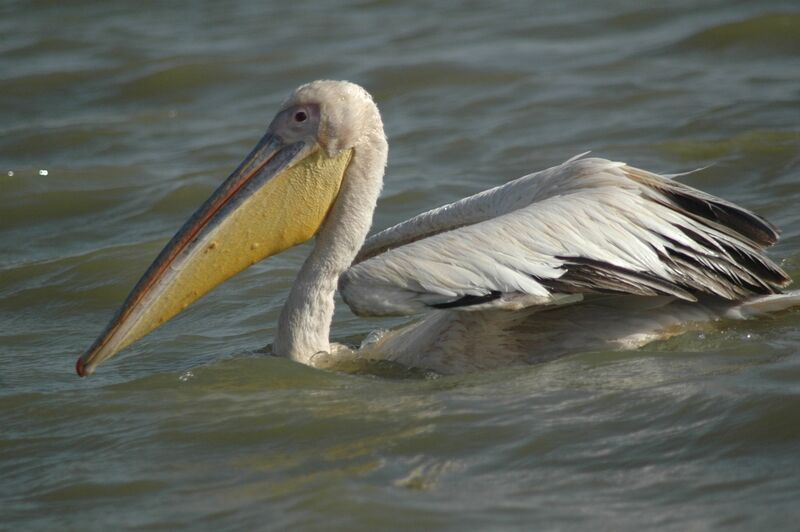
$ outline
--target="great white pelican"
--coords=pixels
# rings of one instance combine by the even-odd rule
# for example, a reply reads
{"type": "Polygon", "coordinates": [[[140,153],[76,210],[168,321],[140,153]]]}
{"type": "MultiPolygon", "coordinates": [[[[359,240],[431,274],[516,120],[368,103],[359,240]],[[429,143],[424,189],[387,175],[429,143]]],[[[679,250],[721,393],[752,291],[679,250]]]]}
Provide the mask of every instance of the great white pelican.
{"type": "Polygon", "coordinates": [[[324,365],[337,357],[380,359],[447,374],[548,359],[580,349],[617,347],[630,348],[683,331],[694,324],[721,318],[742,318],[799,304],[800,291],[781,292],[791,278],[763,252],[779,238],[776,227],[752,212],[664,176],[603,159],[579,157],[419,215],[366,239],[382,183],[388,147],[379,110],[365,89],[344,81],[315,81],[294,90],[251,153],[175,235],[138,282],[102,334],[77,362],[76,369],[80,376],[91,375],[100,364],[167,321],[217,285],[260,260],[315,237],[315,246],[299,271],[281,313],[271,351],[306,364],[324,365]],[[385,334],[360,350],[350,350],[329,341],[336,289],[358,316],[425,314],[419,321],[385,334]]]}

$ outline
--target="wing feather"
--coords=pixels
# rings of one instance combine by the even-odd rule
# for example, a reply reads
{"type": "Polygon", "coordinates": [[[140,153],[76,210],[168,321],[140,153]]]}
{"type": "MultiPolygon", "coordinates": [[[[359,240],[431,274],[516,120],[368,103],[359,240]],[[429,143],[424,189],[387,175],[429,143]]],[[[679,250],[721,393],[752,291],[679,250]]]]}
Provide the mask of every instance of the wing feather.
{"type": "Polygon", "coordinates": [[[369,238],[357,263],[341,277],[339,290],[356,313],[365,315],[411,314],[431,308],[495,308],[558,304],[566,294],[617,293],[647,296],[666,295],[691,301],[704,294],[734,300],[757,294],[777,293],[791,279],[762,252],[779,238],[777,229],[762,218],[738,206],[662,176],[603,159],[587,158],[568,162],[418,216],[369,238]]]}

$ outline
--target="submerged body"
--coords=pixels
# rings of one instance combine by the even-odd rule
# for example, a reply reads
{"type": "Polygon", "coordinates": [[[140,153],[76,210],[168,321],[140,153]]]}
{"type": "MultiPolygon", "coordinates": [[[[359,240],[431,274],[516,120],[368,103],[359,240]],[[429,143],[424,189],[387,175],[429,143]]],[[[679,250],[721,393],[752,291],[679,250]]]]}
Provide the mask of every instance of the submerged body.
{"type": "Polygon", "coordinates": [[[253,263],[316,235],[315,247],[299,272],[280,317],[272,352],[307,364],[327,365],[341,356],[388,360],[449,374],[541,360],[593,347],[633,347],[719,317],[744,317],[788,307],[800,302],[800,293],[781,293],[791,279],[763,253],[777,238],[777,230],[762,218],[740,207],[658,175],[604,159],[578,158],[420,215],[365,240],[381,186],[388,149],[379,112],[366,91],[348,82],[320,81],[300,87],[285,104],[256,148],[167,245],[95,344],[77,362],[80,376],[173,316],[222,281],[253,263]],[[318,355],[332,352],[329,336],[337,285],[345,301],[359,315],[404,315],[427,313],[420,321],[388,333],[359,352],[336,350],[330,358],[318,355]]]}
{"type": "Polygon", "coordinates": [[[397,329],[383,332],[356,351],[342,350],[340,358],[329,361],[323,358],[312,359],[311,364],[336,369],[339,364],[346,365],[345,357],[366,360],[386,360],[411,368],[423,368],[441,374],[453,374],[487,370],[516,365],[546,362],[566,355],[597,350],[633,350],[658,340],[664,340],[690,331],[703,329],[721,319],[743,319],[800,304],[800,294],[789,293],[780,301],[774,295],[752,301],[743,306],[716,301],[694,303],[663,297],[644,302],[640,296],[600,296],[588,298],[579,304],[553,307],[545,310],[531,307],[515,311],[492,310],[469,312],[434,311],[424,318],[397,329]]]}

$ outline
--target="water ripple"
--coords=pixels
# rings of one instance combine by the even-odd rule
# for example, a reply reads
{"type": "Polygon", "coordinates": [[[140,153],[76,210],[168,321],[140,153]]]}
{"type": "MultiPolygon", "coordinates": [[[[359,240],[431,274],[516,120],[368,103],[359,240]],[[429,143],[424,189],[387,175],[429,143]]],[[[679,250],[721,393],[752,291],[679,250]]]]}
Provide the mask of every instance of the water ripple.
{"type": "MultiPolygon", "coordinates": [[[[84,381],[73,376],[75,362],[170,235],[249,150],[289,89],[314,78],[348,78],[366,85],[380,104],[391,145],[390,163],[375,229],[586,151],[671,173],[709,166],[681,179],[757,209],[785,229],[774,255],[792,276],[800,276],[798,53],[800,18],[795,2],[676,1],[665,7],[632,2],[580,3],[362,0],[339,2],[336,9],[310,3],[279,4],[240,0],[186,3],[11,1],[0,4],[0,243],[0,403],[3,524],[9,528],[434,529],[614,529],[793,529],[800,484],[797,464],[800,367],[798,313],[715,327],[630,353],[583,352],[543,365],[442,379],[390,366],[353,365],[346,373],[315,370],[265,354],[286,292],[309,247],[299,247],[246,271],[84,381]]],[[[397,326],[402,320],[360,321],[339,302],[332,336],[339,342],[357,344],[372,330],[397,326]]]]}

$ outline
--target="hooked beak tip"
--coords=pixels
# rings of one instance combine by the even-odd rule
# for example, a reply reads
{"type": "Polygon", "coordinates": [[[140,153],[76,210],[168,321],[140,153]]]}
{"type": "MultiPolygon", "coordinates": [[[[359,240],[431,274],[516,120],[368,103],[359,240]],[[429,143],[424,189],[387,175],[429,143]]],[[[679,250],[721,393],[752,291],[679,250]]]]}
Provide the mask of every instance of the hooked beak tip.
{"type": "Polygon", "coordinates": [[[75,368],[76,372],[79,377],[83,377],[88,376],[88,374],[85,369],[83,358],[82,356],[77,359],[77,360],[75,368]]]}

